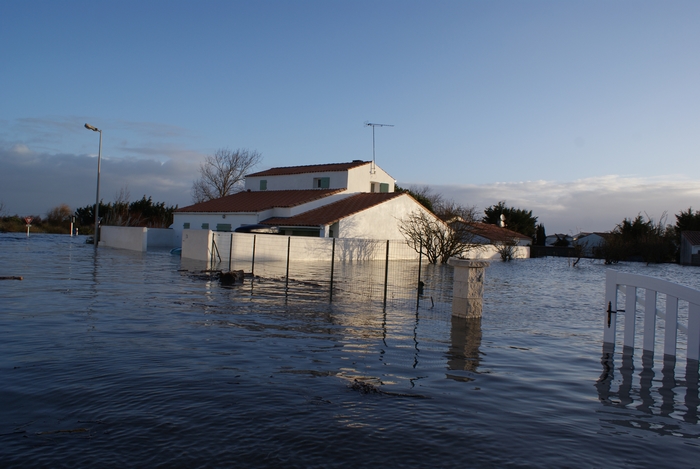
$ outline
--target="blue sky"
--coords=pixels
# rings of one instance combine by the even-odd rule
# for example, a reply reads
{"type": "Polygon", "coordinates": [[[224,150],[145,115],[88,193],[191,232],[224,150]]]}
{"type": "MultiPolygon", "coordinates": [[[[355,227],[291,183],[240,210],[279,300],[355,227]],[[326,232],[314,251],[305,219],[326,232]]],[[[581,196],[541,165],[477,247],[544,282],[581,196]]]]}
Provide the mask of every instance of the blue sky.
{"type": "Polygon", "coordinates": [[[168,204],[189,205],[191,184],[203,157],[221,147],[256,149],[263,154],[263,168],[372,158],[372,133],[364,121],[394,124],[392,128],[376,128],[376,161],[403,186],[428,185],[458,202],[483,208],[501,200],[534,213],[550,232],[609,230],[623,218],[645,212],[654,219],[700,205],[700,2],[401,1],[234,1],[0,2],[0,199],[9,213],[42,214],[63,201],[74,208],[94,203],[98,136],[82,127],[86,121],[104,130],[101,197],[109,202],[125,186],[134,200],[145,194],[168,204]]]}

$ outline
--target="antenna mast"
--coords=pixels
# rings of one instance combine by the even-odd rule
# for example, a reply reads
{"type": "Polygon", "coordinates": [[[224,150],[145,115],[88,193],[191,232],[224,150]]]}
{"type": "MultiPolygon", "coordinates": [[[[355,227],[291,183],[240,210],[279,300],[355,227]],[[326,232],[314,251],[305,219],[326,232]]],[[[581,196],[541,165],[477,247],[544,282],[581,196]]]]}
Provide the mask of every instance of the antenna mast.
{"type": "Polygon", "coordinates": [[[380,127],[392,127],[395,125],[389,124],[384,124],[365,122],[365,126],[370,126],[372,127],[373,145],[373,156],[370,174],[374,174],[376,172],[375,157],[375,127],[379,126],[380,127]]]}

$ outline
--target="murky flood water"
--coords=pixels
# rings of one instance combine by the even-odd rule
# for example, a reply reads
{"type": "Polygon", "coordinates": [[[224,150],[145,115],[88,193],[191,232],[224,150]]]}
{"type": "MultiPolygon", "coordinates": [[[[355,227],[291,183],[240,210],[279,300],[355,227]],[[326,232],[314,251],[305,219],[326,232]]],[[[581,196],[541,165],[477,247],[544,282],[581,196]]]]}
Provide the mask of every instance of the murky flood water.
{"type": "MultiPolygon", "coordinates": [[[[24,276],[23,281],[0,280],[0,467],[10,467],[496,467],[695,467],[700,459],[697,364],[686,371],[685,360],[664,368],[661,362],[642,363],[641,352],[622,358],[620,346],[611,360],[602,353],[604,266],[587,260],[572,268],[566,259],[536,259],[493,265],[487,269],[484,318],[480,322],[452,319],[448,310],[422,302],[420,309],[390,304],[386,311],[375,301],[354,301],[341,295],[330,305],[323,294],[285,296],[272,294],[274,285],[224,287],[182,271],[181,260],[165,251],[145,254],[93,247],[68,236],[0,234],[0,276],[24,276]]],[[[700,268],[623,264],[615,268],[661,277],[700,289],[700,268]]],[[[432,280],[446,273],[431,265],[425,269],[432,280]]],[[[321,287],[308,284],[309,294],[321,287]]]]}

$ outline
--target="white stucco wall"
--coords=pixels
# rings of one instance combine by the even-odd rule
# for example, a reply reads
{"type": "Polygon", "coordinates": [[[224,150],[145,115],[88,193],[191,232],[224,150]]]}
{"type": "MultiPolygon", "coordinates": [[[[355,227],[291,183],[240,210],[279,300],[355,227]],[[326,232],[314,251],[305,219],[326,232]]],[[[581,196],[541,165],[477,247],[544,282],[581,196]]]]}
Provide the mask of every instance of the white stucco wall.
{"type": "Polygon", "coordinates": [[[368,163],[345,171],[313,172],[301,174],[270,176],[248,176],[245,180],[245,190],[260,191],[260,180],[267,180],[267,190],[286,190],[315,189],[314,179],[329,177],[329,189],[347,189],[350,193],[365,192],[371,192],[371,182],[389,184],[389,192],[394,192],[395,180],[385,171],[375,164],[375,173],[371,173],[372,164],[368,163]]]}
{"type": "MultiPolygon", "coordinates": [[[[497,249],[497,247],[491,244],[479,246],[479,248],[471,251],[462,257],[470,259],[497,260],[501,260],[501,256],[497,249]]],[[[525,259],[530,258],[530,246],[514,246],[514,259],[525,259]]]]}
{"type": "Polygon", "coordinates": [[[104,226],[100,227],[100,234],[99,247],[105,247],[125,249],[145,252],[147,249],[147,228],[143,227],[104,226]]]}
{"type": "Polygon", "coordinates": [[[268,176],[248,176],[245,180],[245,190],[260,191],[260,180],[267,180],[267,191],[282,190],[295,190],[316,189],[314,182],[314,178],[329,178],[329,189],[336,189],[347,188],[348,184],[348,171],[337,171],[333,172],[314,172],[299,174],[268,176]]]}
{"type": "Polygon", "coordinates": [[[348,171],[349,175],[349,180],[347,188],[349,192],[371,192],[371,182],[389,184],[389,188],[388,192],[394,192],[395,188],[395,180],[381,168],[375,165],[375,174],[370,173],[371,167],[371,163],[351,169],[348,171]]]}
{"type": "MultiPolygon", "coordinates": [[[[228,268],[229,258],[233,269],[241,269],[249,271],[252,263],[253,246],[255,242],[255,264],[286,262],[288,242],[290,249],[290,262],[301,263],[299,262],[326,260],[330,262],[333,245],[333,238],[324,238],[242,233],[214,233],[213,238],[216,244],[224,269],[228,268]]],[[[386,240],[340,239],[335,239],[335,258],[339,261],[386,260],[386,240]]],[[[409,259],[417,259],[417,253],[402,240],[390,240],[389,255],[390,260],[409,259]]]]}
{"type": "Polygon", "coordinates": [[[182,246],[181,257],[201,261],[209,261],[211,257],[212,239],[212,230],[192,229],[187,229],[182,232],[182,246]]]}
{"type": "Polygon", "coordinates": [[[421,211],[432,217],[426,209],[407,194],[403,194],[382,204],[368,209],[340,220],[339,225],[339,232],[336,236],[340,238],[351,238],[403,240],[404,238],[398,227],[401,220],[407,217],[414,211],[421,211]]]}

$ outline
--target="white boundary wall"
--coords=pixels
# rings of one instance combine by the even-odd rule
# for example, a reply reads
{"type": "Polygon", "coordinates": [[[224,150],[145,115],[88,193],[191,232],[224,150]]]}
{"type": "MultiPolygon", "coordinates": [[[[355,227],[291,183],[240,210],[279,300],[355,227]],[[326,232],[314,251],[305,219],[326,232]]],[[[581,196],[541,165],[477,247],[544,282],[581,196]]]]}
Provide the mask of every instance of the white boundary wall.
{"type": "Polygon", "coordinates": [[[102,226],[100,226],[100,233],[99,246],[132,250],[145,252],[147,249],[147,228],[143,227],[102,226]]]}
{"type": "MultiPolygon", "coordinates": [[[[227,262],[230,258],[238,261],[252,259],[253,253],[253,243],[255,243],[255,262],[276,261],[283,261],[287,259],[288,242],[289,243],[289,261],[320,260],[330,260],[333,248],[333,240],[335,239],[335,259],[340,261],[385,260],[387,240],[345,238],[324,238],[262,234],[215,232],[208,230],[189,229],[183,231],[182,258],[211,261],[213,256],[216,261],[227,262]]],[[[389,240],[389,260],[418,260],[418,253],[411,249],[403,239],[389,240]]],[[[500,255],[494,245],[485,245],[480,249],[472,251],[466,257],[472,259],[489,259],[500,260],[500,255]]],[[[514,258],[518,259],[529,258],[529,246],[516,246],[514,258]]]]}
{"type": "Polygon", "coordinates": [[[184,258],[210,262],[211,254],[213,232],[211,230],[193,229],[185,229],[182,233],[182,246],[181,257],[184,258]]]}
{"type": "MultiPolygon", "coordinates": [[[[255,262],[276,261],[283,261],[287,259],[287,250],[289,242],[289,261],[320,260],[329,260],[333,251],[333,238],[324,238],[293,236],[292,237],[266,234],[234,233],[213,233],[213,237],[207,239],[209,248],[205,254],[211,256],[212,238],[222,262],[227,262],[230,256],[234,259],[251,259],[253,252],[253,242],[255,242],[255,262]]],[[[335,259],[342,261],[377,260],[386,260],[386,250],[387,240],[376,240],[335,238],[335,259]]],[[[389,260],[418,259],[418,253],[407,246],[405,240],[389,240],[389,260]]],[[[203,230],[184,230],[183,235],[183,247],[182,256],[196,259],[205,260],[200,256],[205,255],[204,250],[200,248],[195,255],[194,250],[185,249],[185,232],[190,231],[205,231],[203,230]]],[[[206,241],[202,238],[197,241],[202,243],[206,241]]],[[[195,242],[193,237],[190,242],[195,242]]]]}
{"type": "MultiPolygon", "coordinates": [[[[497,246],[491,244],[487,245],[482,245],[479,249],[471,251],[464,257],[470,259],[489,260],[501,260],[501,256],[498,251],[497,246]]],[[[514,246],[514,250],[513,259],[525,259],[530,258],[530,246],[514,246]]]]}
{"type": "Polygon", "coordinates": [[[145,252],[150,247],[174,247],[175,239],[175,234],[173,229],[164,229],[140,227],[106,226],[100,226],[100,235],[99,246],[131,250],[145,252]]]}

